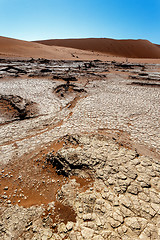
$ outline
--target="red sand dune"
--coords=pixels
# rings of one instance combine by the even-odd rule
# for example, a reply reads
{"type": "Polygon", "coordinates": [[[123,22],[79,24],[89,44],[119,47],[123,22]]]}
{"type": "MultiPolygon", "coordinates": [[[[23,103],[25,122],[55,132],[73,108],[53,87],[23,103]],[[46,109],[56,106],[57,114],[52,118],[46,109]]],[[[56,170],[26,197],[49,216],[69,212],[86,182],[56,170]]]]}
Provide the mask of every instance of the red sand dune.
{"type": "Polygon", "coordinates": [[[66,60],[92,60],[96,59],[105,60],[106,56],[105,54],[101,55],[97,54],[98,53],[93,54],[91,51],[77,50],[70,48],[55,46],[49,46],[33,42],[26,41],[10,38],[0,36],[0,58],[23,58],[45,58],[49,59],[66,60]]]}
{"type": "Polygon", "coordinates": [[[57,59],[66,59],[73,58],[72,55],[73,49],[64,48],[62,47],[48,46],[40,44],[33,42],[26,41],[14,39],[12,38],[8,38],[0,36],[0,58],[26,58],[38,58],[57,59]]]}
{"type": "Polygon", "coordinates": [[[44,41],[32,42],[24,41],[0,36],[0,58],[45,58],[49,59],[70,60],[93,60],[97,59],[105,61],[107,60],[110,61],[114,60],[119,61],[126,61],[126,58],[130,58],[129,60],[133,62],[137,62],[156,63],[160,63],[160,46],[153,44],[148,41],[142,40],[123,40],[101,39],[86,39],[48,40],[44,41]]]}
{"type": "Polygon", "coordinates": [[[113,56],[117,56],[131,58],[160,58],[160,50],[159,46],[150,42],[146,40],[118,40],[103,38],[89,38],[87,39],[55,39],[47,40],[35,41],[38,43],[51,46],[60,46],[78,49],[94,51],[103,53],[108,54],[113,56]]]}
{"type": "Polygon", "coordinates": [[[25,41],[10,38],[2,37],[0,35],[0,57],[21,57],[26,58],[30,57],[37,58],[43,57],[48,58],[53,58],[53,55],[57,56],[56,51],[56,47],[51,47],[45,46],[41,44],[25,41]]]}

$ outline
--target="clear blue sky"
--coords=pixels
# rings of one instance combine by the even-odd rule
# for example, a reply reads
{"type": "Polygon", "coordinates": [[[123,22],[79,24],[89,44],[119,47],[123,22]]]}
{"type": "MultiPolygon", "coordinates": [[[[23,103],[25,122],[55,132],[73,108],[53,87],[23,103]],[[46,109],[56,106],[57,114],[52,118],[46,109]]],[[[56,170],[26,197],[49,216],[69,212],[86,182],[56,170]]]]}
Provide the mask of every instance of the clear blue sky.
{"type": "Polygon", "coordinates": [[[0,0],[0,35],[10,37],[26,40],[33,40],[59,38],[77,38],[100,37],[123,39],[147,39],[155,43],[160,44],[160,0],[0,0]]]}

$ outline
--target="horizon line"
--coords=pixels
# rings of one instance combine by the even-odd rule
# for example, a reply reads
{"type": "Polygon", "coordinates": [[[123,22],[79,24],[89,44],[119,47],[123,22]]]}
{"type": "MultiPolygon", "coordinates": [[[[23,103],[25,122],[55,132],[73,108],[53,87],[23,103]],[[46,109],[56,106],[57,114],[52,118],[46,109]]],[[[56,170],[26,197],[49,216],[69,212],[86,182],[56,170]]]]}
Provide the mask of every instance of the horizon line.
{"type": "Polygon", "coordinates": [[[13,37],[5,36],[0,36],[0,37],[9,38],[17,40],[25,41],[30,42],[42,41],[55,40],[77,40],[81,39],[79,40],[88,39],[109,39],[117,41],[126,40],[126,41],[129,40],[137,41],[141,40],[143,41],[147,41],[151,42],[151,43],[156,45],[160,45],[160,43],[156,43],[149,40],[145,38],[118,38],[102,37],[83,37],[77,38],[79,37],[71,38],[73,37],[69,38],[52,38],[44,39],[30,40],[22,39],[13,37]]]}

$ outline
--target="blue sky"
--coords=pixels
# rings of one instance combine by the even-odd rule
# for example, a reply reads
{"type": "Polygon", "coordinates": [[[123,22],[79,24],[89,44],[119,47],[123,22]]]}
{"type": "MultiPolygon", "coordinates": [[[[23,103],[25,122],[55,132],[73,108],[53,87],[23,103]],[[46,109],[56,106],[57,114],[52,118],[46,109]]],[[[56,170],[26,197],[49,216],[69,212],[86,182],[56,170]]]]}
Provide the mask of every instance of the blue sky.
{"type": "Polygon", "coordinates": [[[59,38],[77,38],[100,37],[123,39],[147,39],[152,42],[160,44],[160,0],[0,0],[0,35],[3,36],[16,38],[26,40],[33,40],[59,38]]]}

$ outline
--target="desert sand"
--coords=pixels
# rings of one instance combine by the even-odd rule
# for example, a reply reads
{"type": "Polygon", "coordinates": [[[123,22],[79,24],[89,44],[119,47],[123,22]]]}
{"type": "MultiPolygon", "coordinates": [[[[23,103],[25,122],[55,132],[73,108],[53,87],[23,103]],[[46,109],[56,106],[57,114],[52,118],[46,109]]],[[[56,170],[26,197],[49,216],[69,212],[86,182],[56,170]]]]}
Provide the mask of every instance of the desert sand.
{"type": "Polygon", "coordinates": [[[147,41],[143,41],[125,40],[124,41],[112,40],[105,41],[106,39],[96,39],[70,40],[48,40],[44,41],[32,42],[25,41],[9,38],[4,37],[0,37],[0,58],[18,58],[22,59],[35,58],[41,58],[61,60],[96,60],[96,59],[104,61],[134,62],[141,63],[139,62],[148,63],[160,63],[160,48],[157,46],[147,41]],[[101,44],[101,40],[103,41],[101,44]]]}
{"type": "Polygon", "coordinates": [[[37,41],[37,43],[40,43],[51,46],[59,46],[72,48],[84,50],[88,50],[96,52],[99,52],[107,54],[114,56],[124,57],[131,58],[160,58],[160,50],[158,46],[146,40],[118,40],[103,38],[89,38],[87,39],[57,39],[41,41],[37,41]]]}
{"type": "MultiPolygon", "coordinates": [[[[52,46],[48,46],[41,44],[26,41],[15,39],[3,37],[0,37],[0,57],[3,58],[38,58],[57,59],[73,59],[77,57],[75,56],[74,58],[73,53],[73,49],[61,47],[52,46]]],[[[78,50],[76,54],[82,55],[82,58],[88,55],[90,55],[90,52],[86,51],[82,51],[78,50]]]]}
{"type": "Polygon", "coordinates": [[[159,110],[160,94],[160,59],[144,58],[130,58],[115,56],[109,54],[56,46],[51,46],[1,37],[0,42],[0,179],[0,239],[39,240],[114,240],[159,240],[160,218],[160,129],[159,124],[160,114],[159,110]]]}

